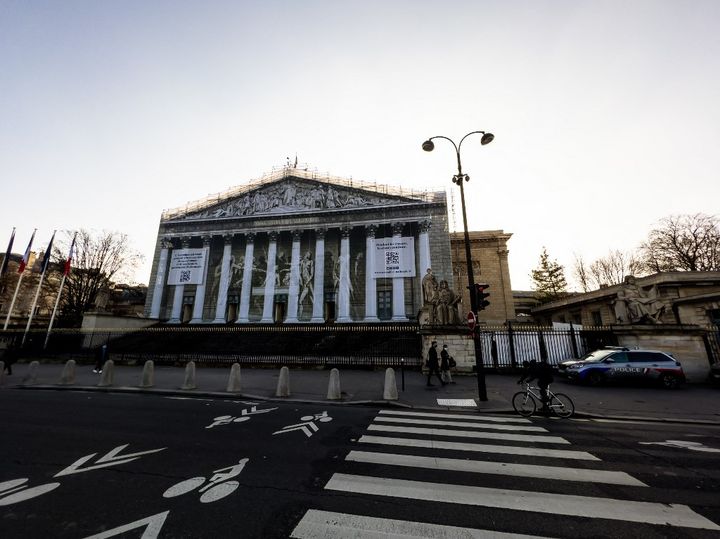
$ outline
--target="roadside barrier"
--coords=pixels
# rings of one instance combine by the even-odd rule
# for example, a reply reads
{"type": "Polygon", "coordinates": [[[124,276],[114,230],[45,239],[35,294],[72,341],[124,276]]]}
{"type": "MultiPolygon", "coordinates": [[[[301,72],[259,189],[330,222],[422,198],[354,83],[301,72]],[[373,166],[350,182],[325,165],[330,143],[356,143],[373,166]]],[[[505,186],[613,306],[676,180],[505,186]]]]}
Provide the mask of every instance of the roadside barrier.
{"type": "Polygon", "coordinates": [[[103,368],[100,381],[98,384],[99,387],[108,387],[113,385],[113,380],[114,360],[107,360],[104,365],[103,368]]]}
{"type": "Polygon", "coordinates": [[[140,387],[143,388],[149,388],[154,386],[154,362],[151,360],[147,360],[144,365],[140,387]]]}
{"type": "Polygon", "coordinates": [[[75,378],[76,364],[75,360],[71,359],[65,363],[60,379],[59,384],[62,385],[75,385],[75,378]]]}
{"type": "Polygon", "coordinates": [[[341,400],[340,374],[338,368],[333,368],[330,373],[327,395],[327,400],[341,400]]]}
{"type": "Polygon", "coordinates": [[[39,361],[35,360],[30,363],[28,368],[28,372],[22,381],[22,385],[33,385],[37,383],[38,372],[39,368],[39,361]]]}
{"type": "Polygon", "coordinates": [[[383,395],[383,400],[398,400],[398,392],[396,382],[395,373],[394,369],[389,367],[385,372],[385,381],[383,395]]]}
{"type": "Polygon", "coordinates": [[[289,370],[287,366],[283,366],[280,371],[280,375],[278,381],[275,397],[290,397],[290,389],[289,370]]]}
{"type": "Polygon", "coordinates": [[[241,368],[239,363],[234,363],[231,368],[227,386],[226,391],[236,393],[241,392],[241,368]]]}
{"type": "Polygon", "coordinates": [[[185,371],[185,379],[181,389],[186,390],[192,390],[197,389],[196,380],[196,375],[195,362],[191,361],[187,363],[185,371]]]}

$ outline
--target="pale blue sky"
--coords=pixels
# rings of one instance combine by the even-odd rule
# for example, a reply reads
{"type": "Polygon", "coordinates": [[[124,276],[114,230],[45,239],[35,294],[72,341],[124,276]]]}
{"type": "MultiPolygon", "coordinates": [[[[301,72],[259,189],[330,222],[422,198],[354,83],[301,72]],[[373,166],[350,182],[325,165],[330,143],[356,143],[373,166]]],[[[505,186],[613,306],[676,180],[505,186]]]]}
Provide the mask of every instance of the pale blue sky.
{"type": "Polygon", "coordinates": [[[0,240],[4,246],[14,225],[18,229],[14,251],[22,253],[33,228],[38,227],[37,250],[45,245],[54,229],[92,228],[123,231],[147,259],[136,280],[147,283],[160,212],[259,177],[289,156],[333,175],[414,187],[454,187],[450,179],[455,170],[453,148],[440,142],[430,155],[419,147],[428,136],[445,135],[457,140],[476,128],[493,132],[497,139],[485,148],[469,137],[462,152],[471,230],[503,229],[514,234],[509,244],[512,288],[528,289],[543,246],[571,272],[575,252],[591,261],[615,248],[631,249],[645,238],[651,225],[664,216],[680,213],[720,213],[720,31],[720,1],[479,1],[71,1],[0,0],[0,240]]]}

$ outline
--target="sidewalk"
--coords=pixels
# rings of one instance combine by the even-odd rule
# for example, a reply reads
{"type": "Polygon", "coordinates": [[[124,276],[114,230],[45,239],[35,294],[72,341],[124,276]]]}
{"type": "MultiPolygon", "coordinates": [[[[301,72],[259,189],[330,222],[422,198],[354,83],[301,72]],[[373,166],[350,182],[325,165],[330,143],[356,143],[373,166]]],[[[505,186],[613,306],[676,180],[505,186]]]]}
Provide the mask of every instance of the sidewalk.
{"type": "MultiPolygon", "coordinates": [[[[398,401],[383,401],[385,371],[340,370],[341,401],[326,400],[330,372],[325,370],[290,369],[290,397],[276,400],[349,404],[370,404],[425,409],[496,413],[514,413],[511,402],[512,395],[520,389],[515,375],[485,374],[487,401],[479,401],[477,378],[473,376],[454,376],[455,384],[440,386],[438,379],[433,380],[435,387],[426,387],[427,378],[417,371],[405,371],[404,376],[400,370],[396,371],[396,383],[399,397],[398,401]]],[[[231,368],[197,367],[194,390],[182,390],[186,369],[179,367],[155,367],[154,388],[140,389],[143,367],[115,365],[112,387],[97,387],[102,375],[92,373],[93,365],[77,365],[74,385],[58,385],[64,365],[52,363],[39,364],[35,384],[28,384],[29,365],[24,363],[13,364],[13,375],[4,375],[3,388],[115,391],[221,398],[244,398],[254,400],[274,400],[280,369],[241,369],[242,392],[229,394],[226,390],[231,368]]],[[[638,386],[612,386],[592,387],[570,384],[557,378],[551,389],[570,395],[576,405],[576,417],[635,419],[708,423],[720,425],[720,389],[702,385],[686,385],[677,390],[638,386]]]]}

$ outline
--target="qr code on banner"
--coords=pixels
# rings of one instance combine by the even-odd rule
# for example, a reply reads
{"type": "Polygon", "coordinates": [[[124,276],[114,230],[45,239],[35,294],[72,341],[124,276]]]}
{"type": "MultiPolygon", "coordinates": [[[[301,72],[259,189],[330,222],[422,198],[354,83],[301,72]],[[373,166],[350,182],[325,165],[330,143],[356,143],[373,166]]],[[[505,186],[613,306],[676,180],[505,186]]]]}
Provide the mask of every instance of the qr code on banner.
{"type": "Polygon", "coordinates": [[[386,251],[385,256],[385,264],[388,265],[394,264],[398,264],[400,263],[400,259],[399,252],[395,251],[386,251]]]}
{"type": "Polygon", "coordinates": [[[189,270],[182,270],[184,271],[180,271],[179,280],[180,284],[181,283],[189,282],[191,279],[191,271],[189,270]]]}

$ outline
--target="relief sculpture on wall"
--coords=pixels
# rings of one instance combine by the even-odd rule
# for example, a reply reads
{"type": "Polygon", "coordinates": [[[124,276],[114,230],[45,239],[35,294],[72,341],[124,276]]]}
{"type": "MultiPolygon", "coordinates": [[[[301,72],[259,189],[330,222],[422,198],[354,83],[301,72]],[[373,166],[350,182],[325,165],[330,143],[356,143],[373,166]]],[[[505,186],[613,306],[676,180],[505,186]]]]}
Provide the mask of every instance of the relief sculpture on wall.
{"type": "Polygon", "coordinates": [[[188,215],[187,219],[200,219],[249,216],[262,213],[304,211],[316,209],[334,209],[384,205],[391,202],[386,199],[357,191],[345,190],[339,191],[331,185],[310,184],[290,181],[258,189],[218,206],[211,207],[199,213],[188,215]]]}

